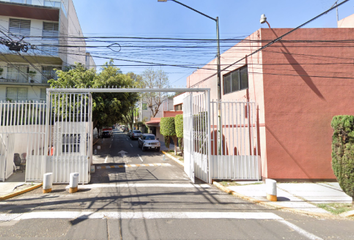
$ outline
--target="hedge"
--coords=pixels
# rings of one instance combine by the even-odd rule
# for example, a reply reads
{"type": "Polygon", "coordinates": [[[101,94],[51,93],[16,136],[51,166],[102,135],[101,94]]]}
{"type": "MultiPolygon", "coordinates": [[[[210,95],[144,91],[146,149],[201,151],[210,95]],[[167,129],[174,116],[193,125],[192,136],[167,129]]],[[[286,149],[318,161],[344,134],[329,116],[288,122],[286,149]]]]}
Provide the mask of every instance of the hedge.
{"type": "Polygon", "coordinates": [[[332,138],[332,168],[337,179],[343,191],[353,199],[352,203],[354,207],[354,116],[344,115],[334,116],[331,122],[331,125],[334,131],[332,138]]]}

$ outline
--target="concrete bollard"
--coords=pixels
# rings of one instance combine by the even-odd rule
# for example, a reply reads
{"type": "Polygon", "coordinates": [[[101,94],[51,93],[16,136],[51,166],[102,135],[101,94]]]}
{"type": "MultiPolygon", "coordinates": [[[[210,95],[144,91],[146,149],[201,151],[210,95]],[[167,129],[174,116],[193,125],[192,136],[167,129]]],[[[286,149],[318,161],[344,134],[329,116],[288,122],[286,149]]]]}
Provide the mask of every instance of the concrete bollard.
{"type": "Polygon", "coordinates": [[[50,193],[52,190],[52,173],[45,173],[43,176],[43,193],[50,193]]]}
{"type": "Polygon", "coordinates": [[[277,192],[276,181],[272,179],[266,179],[266,187],[267,199],[270,201],[277,201],[277,192]]]}
{"type": "Polygon", "coordinates": [[[70,173],[70,178],[69,189],[69,193],[74,193],[78,191],[78,185],[79,173],[77,172],[75,173],[70,173]]]}

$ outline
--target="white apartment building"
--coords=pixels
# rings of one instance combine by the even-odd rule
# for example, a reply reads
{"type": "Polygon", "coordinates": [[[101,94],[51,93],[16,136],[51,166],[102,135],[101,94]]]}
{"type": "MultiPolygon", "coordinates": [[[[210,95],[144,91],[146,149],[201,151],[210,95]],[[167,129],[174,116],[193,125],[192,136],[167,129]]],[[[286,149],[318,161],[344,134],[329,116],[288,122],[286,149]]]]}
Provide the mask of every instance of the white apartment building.
{"type": "Polygon", "coordinates": [[[28,43],[30,47],[27,52],[8,50],[10,48],[0,43],[0,101],[9,100],[17,101],[28,100],[41,100],[45,101],[45,89],[49,87],[48,80],[56,78],[55,69],[63,69],[67,66],[71,66],[76,62],[85,64],[86,68],[91,68],[96,66],[90,54],[86,52],[86,45],[77,15],[72,0],[0,0],[0,40],[15,41],[19,41],[23,38],[22,43],[28,43]]]}

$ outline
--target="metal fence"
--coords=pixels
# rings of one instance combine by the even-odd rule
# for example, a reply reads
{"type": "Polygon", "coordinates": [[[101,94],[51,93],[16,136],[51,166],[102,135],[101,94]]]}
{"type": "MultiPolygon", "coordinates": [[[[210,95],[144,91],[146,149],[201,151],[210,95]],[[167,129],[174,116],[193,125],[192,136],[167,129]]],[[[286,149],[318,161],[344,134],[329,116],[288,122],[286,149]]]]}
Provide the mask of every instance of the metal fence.
{"type": "Polygon", "coordinates": [[[51,111],[48,116],[50,125],[48,128],[48,133],[49,145],[51,149],[50,155],[47,159],[46,166],[46,172],[53,172],[53,183],[68,183],[70,179],[70,173],[75,172],[79,172],[79,183],[88,183],[90,180],[90,156],[92,145],[91,133],[92,133],[91,123],[92,119],[92,101],[91,94],[87,93],[51,93],[49,102],[51,111]]]}
{"type": "Polygon", "coordinates": [[[191,92],[184,100],[183,104],[184,108],[183,115],[184,161],[184,169],[188,176],[194,181],[195,177],[196,177],[206,182],[211,182],[209,171],[210,147],[210,133],[209,114],[210,106],[209,97],[206,93],[201,93],[194,95],[191,92]]]}
{"type": "Polygon", "coordinates": [[[211,167],[211,179],[220,179],[239,180],[243,179],[252,180],[257,180],[261,179],[261,164],[258,146],[258,133],[256,104],[253,102],[219,101],[211,101],[211,159],[210,163],[211,167]]]}
{"type": "Polygon", "coordinates": [[[5,102],[0,102],[0,180],[3,181],[10,177],[14,170],[18,167],[26,168],[25,175],[25,181],[41,181],[44,172],[43,163],[45,160],[47,149],[44,144],[45,142],[45,121],[46,105],[42,102],[23,101],[19,102],[5,102]],[[15,153],[21,160],[21,167],[14,160],[15,153]]]}

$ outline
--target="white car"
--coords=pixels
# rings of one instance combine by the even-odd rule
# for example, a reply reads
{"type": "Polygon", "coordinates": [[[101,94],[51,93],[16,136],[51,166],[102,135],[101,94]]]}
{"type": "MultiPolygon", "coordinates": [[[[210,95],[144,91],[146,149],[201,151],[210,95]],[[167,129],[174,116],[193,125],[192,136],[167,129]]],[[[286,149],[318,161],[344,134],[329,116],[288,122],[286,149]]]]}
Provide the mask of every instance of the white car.
{"type": "Polygon", "coordinates": [[[144,151],[147,149],[155,149],[156,151],[160,151],[160,144],[159,140],[155,139],[155,135],[151,134],[142,134],[138,139],[138,143],[139,149],[141,146],[142,151],[144,151]]]}

